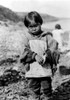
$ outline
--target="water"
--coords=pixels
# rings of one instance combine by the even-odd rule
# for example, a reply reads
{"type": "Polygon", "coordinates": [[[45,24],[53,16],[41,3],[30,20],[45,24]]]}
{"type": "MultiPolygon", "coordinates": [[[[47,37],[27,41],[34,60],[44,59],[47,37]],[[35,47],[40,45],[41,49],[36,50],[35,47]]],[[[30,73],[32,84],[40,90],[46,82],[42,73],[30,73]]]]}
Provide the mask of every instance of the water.
{"type": "Polygon", "coordinates": [[[43,24],[43,27],[46,28],[50,29],[54,29],[54,28],[56,24],[60,24],[63,30],[65,30],[70,31],[70,19],[64,19],[57,21],[53,22],[49,22],[45,24],[43,24]]]}

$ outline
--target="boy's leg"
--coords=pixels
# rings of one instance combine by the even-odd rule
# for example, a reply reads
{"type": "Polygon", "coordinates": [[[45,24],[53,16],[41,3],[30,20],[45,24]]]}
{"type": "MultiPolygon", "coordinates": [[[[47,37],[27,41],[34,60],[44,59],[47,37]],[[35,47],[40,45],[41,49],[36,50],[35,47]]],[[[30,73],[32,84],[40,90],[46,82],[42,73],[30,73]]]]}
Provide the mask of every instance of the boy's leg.
{"type": "MultiPolygon", "coordinates": [[[[29,98],[34,98],[32,99],[34,100],[39,100],[40,93],[40,89],[41,85],[40,87],[40,82],[39,78],[30,78],[32,79],[28,79],[28,84],[30,92],[30,94],[29,98]]],[[[30,100],[31,99],[29,99],[29,100],[30,100]]]]}
{"type": "Polygon", "coordinates": [[[45,78],[41,78],[41,100],[47,100],[51,97],[52,93],[52,88],[51,81],[51,77],[43,77],[45,78]]]}

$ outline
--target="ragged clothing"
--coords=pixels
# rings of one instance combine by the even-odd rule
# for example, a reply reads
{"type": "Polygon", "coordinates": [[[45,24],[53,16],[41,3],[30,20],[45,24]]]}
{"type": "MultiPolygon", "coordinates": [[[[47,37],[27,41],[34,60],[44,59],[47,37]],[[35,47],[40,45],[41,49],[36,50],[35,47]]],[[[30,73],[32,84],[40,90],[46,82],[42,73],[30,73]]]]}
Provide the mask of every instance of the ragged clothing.
{"type": "MultiPolygon", "coordinates": [[[[21,60],[25,65],[25,66],[29,67],[28,70],[27,72],[26,70],[26,77],[38,77],[36,78],[41,77],[48,77],[52,75],[53,64],[55,64],[56,66],[57,62],[56,57],[54,57],[54,53],[58,54],[57,53],[58,47],[58,43],[54,40],[51,34],[47,34],[47,32],[43,32],[42,30],[42,34],[39,36],[32,36],[30,33],[27,37],[28,43],[26,45],[24,50],[23,57],[21,60]],[[44,64],[42,64],[42,65],[38,63],[35,59],[36,54],[37,54],[43,58],[44,60],[44,64]]],[[[58,56],[57,57],[58,59],[58,56]]]]}

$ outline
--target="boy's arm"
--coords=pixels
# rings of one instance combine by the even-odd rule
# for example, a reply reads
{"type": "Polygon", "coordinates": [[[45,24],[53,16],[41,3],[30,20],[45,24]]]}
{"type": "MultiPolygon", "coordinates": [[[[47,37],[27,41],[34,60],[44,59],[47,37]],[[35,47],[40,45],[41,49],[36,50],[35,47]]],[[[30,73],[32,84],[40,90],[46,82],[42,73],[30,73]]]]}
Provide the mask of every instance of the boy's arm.
{"type": "Polygon", "coordinates": [[[48,47],[48,50],[49,48],[51,52],[53,52],[58,49],[58,42],[55,40],[54,40],[52,36],[48,35],[47,37],[48,45],[47,43],[48,47]]]}
{"type": "Polygon", "coordinates": [[[48,48],[47,53],[46,51],[47,54],[47,58],[49,59],[51,66],[52,64],[52,68],[53,70],[57,69],[56,66],[58,62],[60,55],[59,51],[58,50],[58,42],[55,40],[54,40],[52,36],[48,35],[47,38],[47,42],[48,40],[47,44],[49,46],[47,46],[48,48]],[[53,68],[53,65],[55,65],[55,68],[53,68]]]}
{"type": "MultiPolygon", "coordinates": [[[[47,40],[51,42],[48,43],[48,47],[51,52],[53,59],[53,61],[56,65],[58,62],[58,58],[59,60],[60,53],[58,49],[58,42],[57,41],[52,38],[54,37],[51,37],[50,40],[47,40]]],[[[49,39],[49,38],[48,37],[48,39],[49,39]]]]}
{"type": "Polygon", "coordinates": [[[20,59],[21,63],[27,64],[25,63],[34,63],[32,62],[36,61],[40,64],[42,64],[44,60],[43,59],[42,57],[41,57],[36,53],[32,51],[31,50],[29,47],[25,47],[21,60],[20,59]]]}

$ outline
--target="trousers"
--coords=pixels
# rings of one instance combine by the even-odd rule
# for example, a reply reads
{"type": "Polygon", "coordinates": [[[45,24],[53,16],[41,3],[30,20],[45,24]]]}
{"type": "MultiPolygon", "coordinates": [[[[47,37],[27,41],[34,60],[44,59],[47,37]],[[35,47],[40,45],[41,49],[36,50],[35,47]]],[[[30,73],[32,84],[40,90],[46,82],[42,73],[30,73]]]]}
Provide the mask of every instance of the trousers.
{"type": "Polygon", "coordinates": [[[42,96],[45,96],[50,97],[52,93],[52,88],[51,81],[52,83],[51,78],[52,77],[43,77],[41,78],[28,78],[28,86],[31,91],[32,91],[31,94],[32,96],[32,93],[37,96],[37,95],[40,96],[38,95],[42,96]]]}

